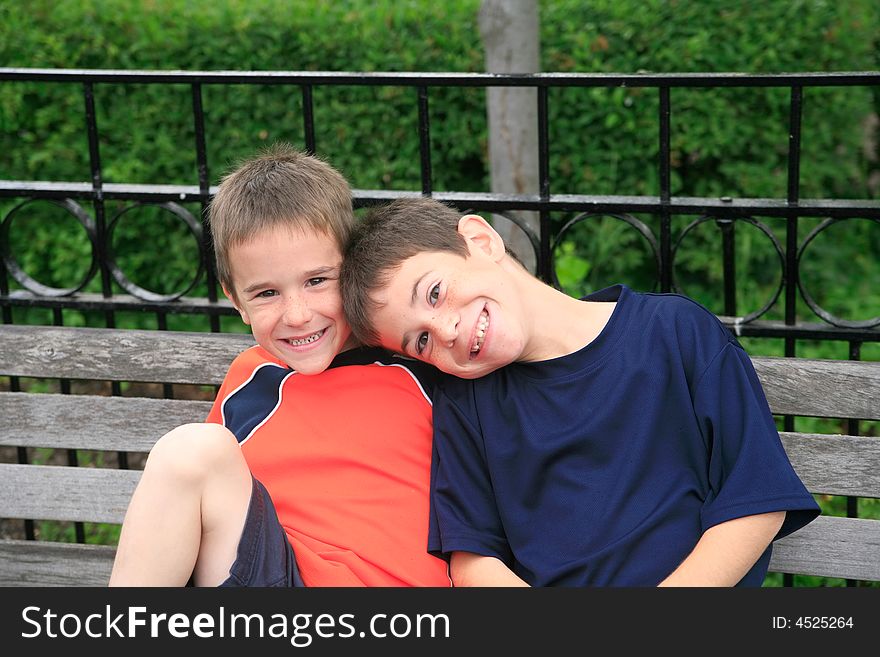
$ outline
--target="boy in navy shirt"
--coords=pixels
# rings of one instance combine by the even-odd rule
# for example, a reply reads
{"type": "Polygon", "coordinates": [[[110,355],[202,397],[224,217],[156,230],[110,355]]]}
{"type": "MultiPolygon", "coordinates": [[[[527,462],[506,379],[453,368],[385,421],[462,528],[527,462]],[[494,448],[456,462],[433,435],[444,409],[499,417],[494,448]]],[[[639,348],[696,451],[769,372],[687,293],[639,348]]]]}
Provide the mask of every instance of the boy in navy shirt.
{"type": "Polygon", "coordinates": [[[432,364],[450,375],[434,399],[434,445],[429,550],[449,558],[455,585],[610,586],[761,586],[767,570],[772,541],[799,529],[818,515],[819,508],[790,465],[750,358],[715,316],[697,303],[677,294],[642,294],[618,285],[577,300],[536,279],[507,252],[500,236],[478,215],[462,215],[432,199],[411,197],[373,210],[357,227],[344,257],[341,280],[345,311],[354,333],[362,340],[432,364]]]}

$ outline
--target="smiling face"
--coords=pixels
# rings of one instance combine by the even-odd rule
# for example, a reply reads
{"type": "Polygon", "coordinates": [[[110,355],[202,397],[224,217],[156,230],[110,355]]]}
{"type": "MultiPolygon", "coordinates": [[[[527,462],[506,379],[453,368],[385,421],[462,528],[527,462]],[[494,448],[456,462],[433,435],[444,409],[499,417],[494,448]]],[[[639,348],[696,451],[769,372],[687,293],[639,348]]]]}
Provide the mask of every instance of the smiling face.
{"type": "Polygon", "coordinates": [[[324,371],[339,352],[352,347],[355,343],[343,314],[338,279],[342,256],[336,242],[330,235],[308,229],[303,230],[275,227],[242,244],[231,246],[229,253],[235,292],[226,291],[245,323],[249,325],[258,344],[271,354],[301,374],[315,374],[324,371]]]}
{"type": "Polygon", "coordinates": [[[524,310],[512,281],[500,264],[499,254],[484,243],[469,241],[469,258],[446,252],[423,252],[406,259],[391,277],[389,284],[371,295],[379,305],[372,318],[384,347],[432,364],[444,372],[466,379],[478,378],[524,357],[527,341],[527,327],[524,310]]]}

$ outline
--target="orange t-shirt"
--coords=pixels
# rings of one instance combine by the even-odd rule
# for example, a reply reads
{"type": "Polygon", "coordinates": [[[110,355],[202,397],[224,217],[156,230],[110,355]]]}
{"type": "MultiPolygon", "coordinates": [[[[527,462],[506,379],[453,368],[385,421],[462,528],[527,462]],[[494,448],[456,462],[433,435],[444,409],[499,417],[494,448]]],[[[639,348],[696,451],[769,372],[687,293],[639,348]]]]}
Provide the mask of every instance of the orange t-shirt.
{"type": "Polygon", "coordinates": [[[236,435],[252,473],[267,489],[292,546],[306,586],[450,586],[446,562],[427,553],[430,466],[432,450],[432,417],[430,372],[423,364],[393,356],[384,350],[361,348],[341,353],[326,372],[309,376],[298,374],[257,346],[242,352],[232,364],[206,421],[223,424],[236,435]]]}

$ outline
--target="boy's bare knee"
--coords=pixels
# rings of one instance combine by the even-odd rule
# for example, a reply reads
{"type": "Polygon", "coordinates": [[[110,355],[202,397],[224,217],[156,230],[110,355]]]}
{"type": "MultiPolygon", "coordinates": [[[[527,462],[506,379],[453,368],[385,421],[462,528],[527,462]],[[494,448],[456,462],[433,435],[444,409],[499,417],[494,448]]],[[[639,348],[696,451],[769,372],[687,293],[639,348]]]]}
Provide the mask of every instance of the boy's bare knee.
{"type": "Polygon", "coordinates": [[[193,423],[176,427],[164,435],[156,442],[149,455],[146,466],[146,470],[161,471],[164,475],[195,483],[203,480],[207,475],[222,472],[225,467],[237,468],[244,465],[244,459],[234,435],[221,425],[212,423],[193,423]]]}

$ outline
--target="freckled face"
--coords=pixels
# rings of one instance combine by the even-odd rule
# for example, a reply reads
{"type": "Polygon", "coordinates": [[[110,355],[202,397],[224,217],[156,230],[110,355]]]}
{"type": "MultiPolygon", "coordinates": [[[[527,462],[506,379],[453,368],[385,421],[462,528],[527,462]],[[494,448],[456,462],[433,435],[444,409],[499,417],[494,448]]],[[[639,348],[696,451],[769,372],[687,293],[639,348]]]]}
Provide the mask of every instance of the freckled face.
{"type": "Polygon", "coordinates": [[[380,306],[373,319],[385,347],[427,362],[450,374],[467,379],[477,378],[520,359],[526,346],[525,318],[522,305],[507,278],[503,276],[497,263],[485,253],[472,249],[468,258],[445,252],[424,252],[408,258],[393,275],[388,286],[373,294],[380,306]]]}
{"type": "Polygon", "coordinates": [[[338,353],[356,345],[344,316],[338,282],[342,256],[333,238],[327,233],[278,227],[264,232],[248,242],[231,247],[229,256],[234,284],[234,295],[229,295],[245,323],[249,325],[257,342],[271,354],[301,374],[316,374],[326,369],[338,353]]]}

